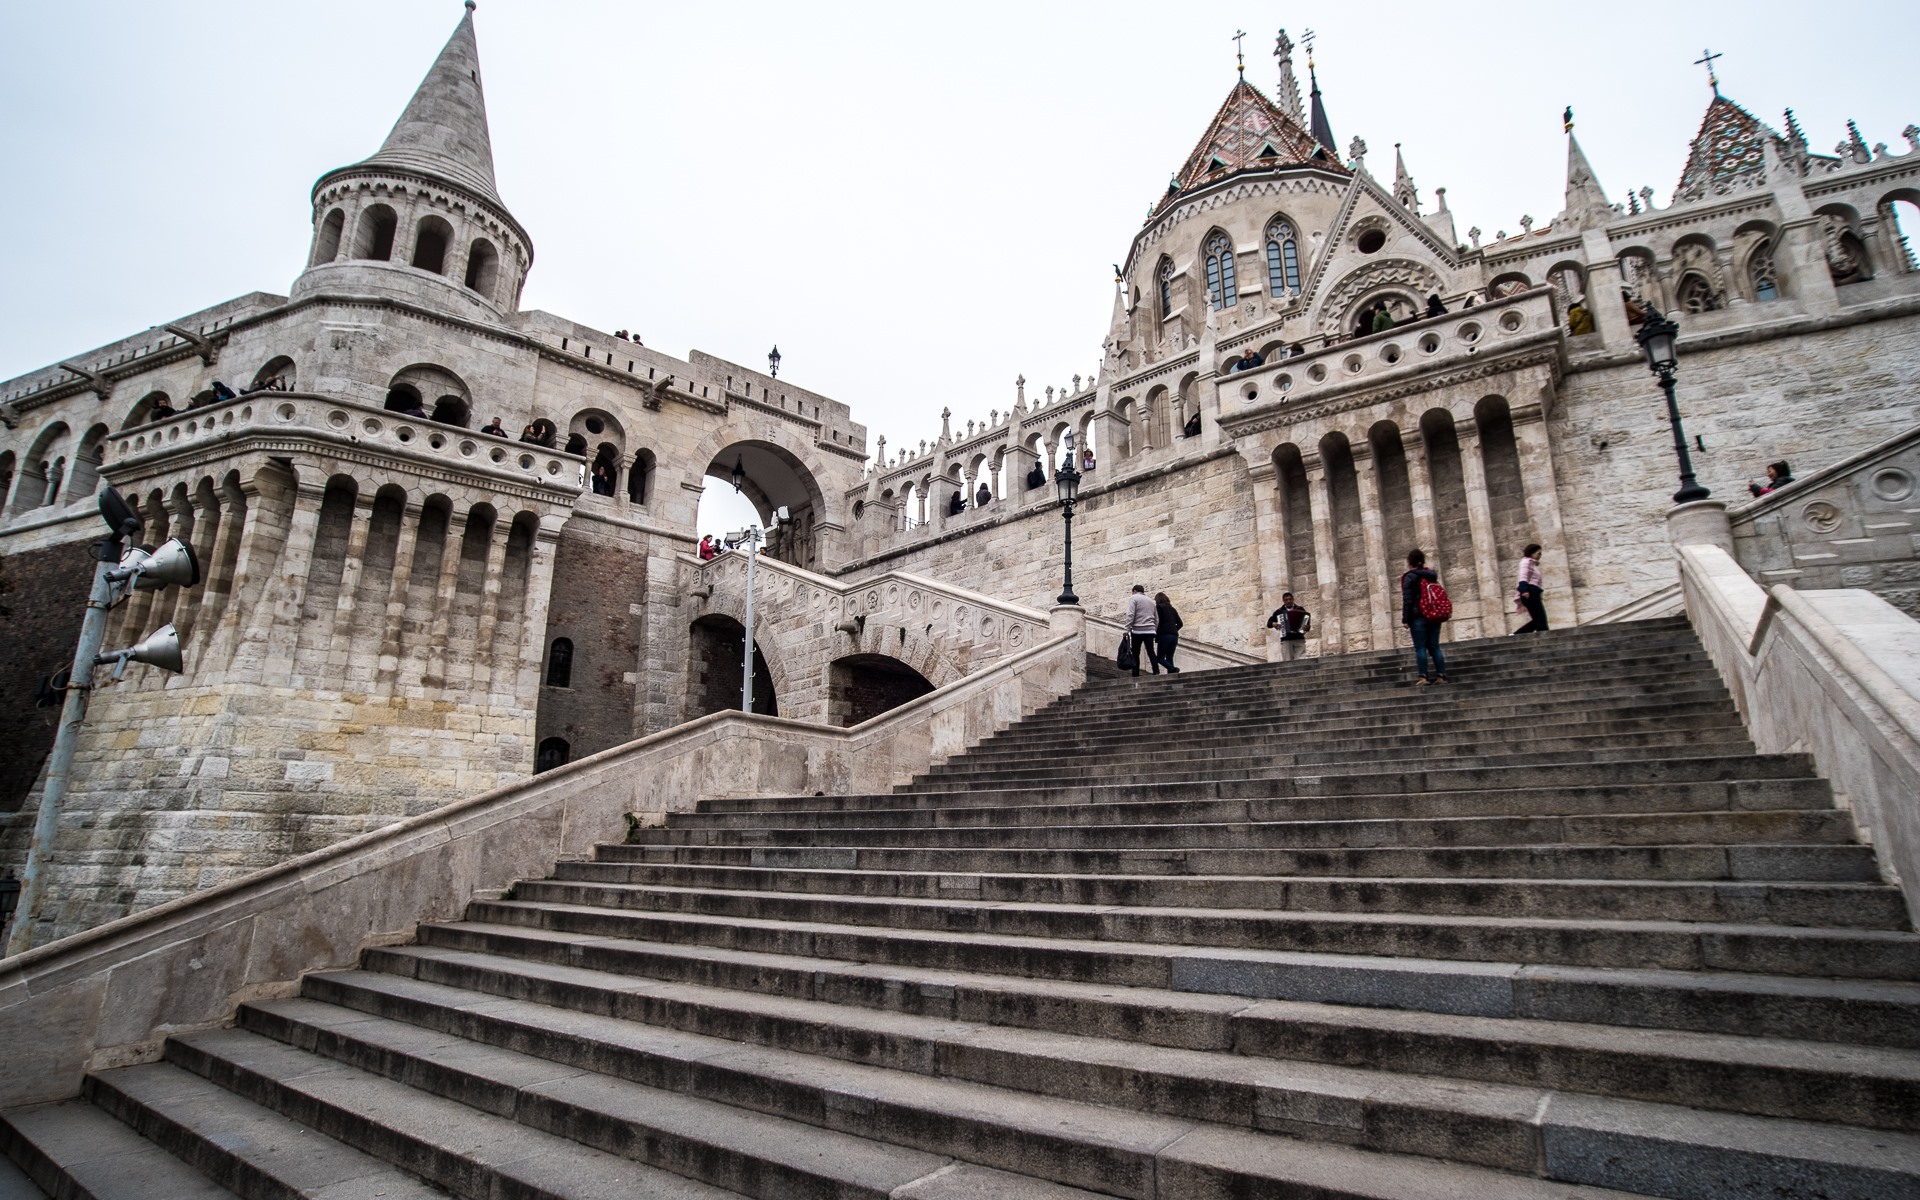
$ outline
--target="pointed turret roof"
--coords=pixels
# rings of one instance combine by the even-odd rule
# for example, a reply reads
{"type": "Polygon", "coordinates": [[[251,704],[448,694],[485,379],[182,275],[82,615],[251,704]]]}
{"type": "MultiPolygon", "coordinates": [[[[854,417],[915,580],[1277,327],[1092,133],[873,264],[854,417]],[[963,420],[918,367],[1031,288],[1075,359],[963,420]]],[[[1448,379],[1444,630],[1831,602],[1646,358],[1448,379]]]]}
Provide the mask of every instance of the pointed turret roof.
{"type": "Polygon", "coordinates": [[[1691,147],[1687,163],[1675,192],[1676,197],[1692,199],[1720,190],[1743,176],[1758,174],[1764,176],[1765,140],[1781,136],[1743,108],[1721,95],[1717,88],[1691,147]]]}
{"type": "Polygon", "coordinates": [[[505,210],[496,185],[473,20],[471,4],[379,150],[356,167],[385,166],[425,174],[469,191],[505,210]]]}
{"type": "Polygon", "coordinates": [[[1344,169],[1289,116],[1251,84],[1242,79],[1231,90],[1206,131],[1169,186],[1167,199],[1237,171],[1297,165],[1312,165],[1345,173],[1344,169]]]}
{"type": "Polygon", "coordinates": [[[1568,141],[1568,151],[1564,209],[1555,224],[1570,223],[1577,228],[1582,227],[1581,218],[1599,216],[1603,219],[1612,215],[1612,208],[1573,130],[1572,108],[1568,107],[1563,118],[1568,141]]]}
{"type": "Polygon", "coordinates": [[[1311,135],[1331,154],[1337,153],[1334,144],[1334,138],[1323,102],[1321,91],[1317,82],[1317,73],[1310,56],[1309,61],[1310,76],[1311,126],[1311,135]]]}

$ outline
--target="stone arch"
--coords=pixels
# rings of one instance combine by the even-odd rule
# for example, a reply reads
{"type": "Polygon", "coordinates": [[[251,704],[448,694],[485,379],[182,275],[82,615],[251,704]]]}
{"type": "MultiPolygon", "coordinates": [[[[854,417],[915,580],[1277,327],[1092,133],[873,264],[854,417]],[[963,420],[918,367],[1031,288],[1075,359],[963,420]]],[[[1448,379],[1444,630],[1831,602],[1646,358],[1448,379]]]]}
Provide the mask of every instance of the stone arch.
{"type": "Polygon", "coordinates": [[[1354,320],[1362,304],[1380,298],[1383,293],[1393,292],[1416,312],[1424,312],[1424,296],[1443,289],[1444,285],[1438,274],[1424,263],[1408,258],[1390,258],[1366,263],[1351,271],[1324,290],[1311,324],[1325,335],[1342,338],[1353,332],[1354,320]]]}
{"type": "Polygon", "coordinates": [[[124,431],[151,420],[165,419],[165,416],[155,416],[156,410],[169,415],[173,412],[173,407],[168,393],[157,390],[146,394],[129,410],[125,419],[120,428],[124,431]]]}
{"type": "MultiPolygon", "coordinates": [[[[1270,457],[1275,470],[1276,499],[1286,540],[1285,578],[1281,582],[1281,590],[1294,592],[1298,602],[1312,610],[1320,604],[1316,534],[1311,511],[1311,499],[1303,453],[1298,445],[1290,441],[1276,445],[1270,457]]],[[[1278,604],[1277,594],[1272,600],[1278,604]]]]}
{"type": "Polygon", "coordinates": [[[1213,309],[1233,308],[1238,300],[1237,251],[1233,238],[1222,227],[1214,226],[1205,232],[1200,241],[1197,259],[1202,264],[1208,302],[1213,309]]]}
{"type": "MultiPolygon", "coordinates": [[[[1486,395],[1474,405],[1473,416],[1478,435],[1494,537],[1493,555],[1496,580],[1516,579],[1523,546],[1536,537],[1525,502],[1527,488],[1523,473],[1508,399],[1500,395],[1486,395]]],[[[1489,635],[1506,631],[1499,611],[1511,606],[1502,604],[1498,609],[1490,605],[1487,612],[1493,627],[1482,630],[1489,635]]]]}
{"type": "Polygon", "coordinates": [[[642,448],[636,451],[628,468],[627,496],[629,501],[636,504],[646,504],[648,500],[656,467],[655,454],[650,449],[642,448]]]}
{"type": "MultiPolygon", "coordinates": [[[[1421,547],[1432,561],[1437,561],[1457,613],[1466,613],[1466,604],[1480,602],[1477,573],[1473,568],[1473,541],[1458,428],[1464,417],[1443,406],[1427,409],[1419,419],[1421,445],[1426,456],[1434,506],[1437,545],[1421,547]]],[[[1402,557],[1409,547],[1401,547],[1402,557]]]]}
{"type": "Polygon", "coordinates": [[[15,495],[11,510],[15,514],[26,512],[52,502],[56,498],[64,473],[64,457],[58,453],[61,442],[72,433],[66,422],[56,420],[44,428],[35,438],[16,470],[15,495]]]}
{"type": "Polygon", "coordinates": [[[1651,247],[1644,244],[1631,244],[1621,249],[1616,259],[1621,271],[1622,287],[1627,296],[1641,303],[1665,310],[1670,307],[1665,295],[1657,265],[1657,256],[1651,247]]]}
{"type": "Polygon", "coordinates": [[[745,475],[741,490],[765,525],[771,527],[776,509],[787,508],[793,534],[769,545],[765,553],[797,566],[812,567],[819,560],[819,525],[824,522],[840,524],[838,511],[829,508],[829,499],[820,485],[808,446],[793,444],[796,440],[784,429],[760,429],[760,437],[745,432],[734,422],[711,434],[691,458],[702,465],[701,477],[730,481],[736,467],[745,475]]]}
{"type": "Polygon", "coordinates": [[[613,445],[617,457],[624,457],[625,447],[625,432],[622,422],[610,412],[596,407],[577,411],[568,423],[569,435],[579,435],[587,439],[593,444],[609,443],[613,445]]]}
{"type": "Polygon", "coordinates": [[[363,209],[359,215],[350,257],[362,260],[391,261],[398,227],[398,215],[392,207],[385,203],[374,203],[363,209]]]}
{"type": "Polygon", "coordinates": [[[92,426],[82,438],[73,457],[68,481],[64,490],[69,500],[93,496],[99,489],[99,470],[106,453],[106,444],[111,432],[108,425],[103,422],[92,426]]]}
{"type": "Polygon", "coordinates": [[[1168,422],[1167,414],[1172,402],[1172,393],[1169,385],[1161,384],[1149,389],[1142,401],[1138,411],[1137,433],[1133,439],[1137,452],[1162,448],[1169,443],[1165,435],[1168,422]]]}
{"type": "Polygon", "coordinates": [[[1879,200],[1875,208],[1882,214],[1881,227],[1882,235],[1891,247],[1895,268],[1905,272],[1920,271],[1920,257],[1916,257],[1916,240],[1920,240],[1920,188],[1900,187],[1887,192],[1879,200]]]}
{"type": "MultiPolygon", "coordinates": [[[[703,605],[703,611],[693,622],[718,618],[732,622],[736,639],[745,632],[744,568],[743,564],[737,573],[714,576],[715,591],[703,605]]],[[[755,642],[756,657],[764,662],[776,697],[793,695],[803,687],[804,681],[796,675],[792,663],[768,635],[768,626],[756,619],[755,642]]],[[[762,612],[766,611],[767,596],[756,596],[762,612]]],[[[737,699],[739,678],[736,672],[734,692],[737,699]]],[[[757,702],[755,711],[761,711],[757,702]]]]}
{"type": "Polygon", "coordinates": [[[1303,284],[1305,259],[1302,253],[1301,225],[1283,212],[1275,212],[1263,226],[1262,242],[1269,294],[1275,297],[1300,291],[1303,284]]]}
{"type": "Polygon", "coordinates": [[[315,237],[314,247],[309,266],[316,266],[332,262],[338,256],[345,225],[345,212],[340,208],[334,207],[321,222],[315,237]]]}
{"type": "Polygon", "coordinates": [[[1088,466],[1088,454],[1093,455],[1093,461],[1096,466],[1105,448],[1095,445],[1096,412],[1090,407],[1079,419],[1076,426],[1079,460],[1075,465],[1084,470],[1095,469],[1088,466]]]}
{"type": "Polygon", "coordinates": [[[394,375],[389,384],[385,407],[391,411],[406,412],[410,403],[429,419],[464,427],[471,421],[471,392],[462,379],[452,371],[436,364],[419,363],[408,366],[394,375]]]}
{"type": "Polygon", "coordinates": [[[828,663],[828,723],[840,727],[851,727],[872,719],[935,690],[935,685],[912,666],[890,656],[856,653],[842,656],[828,663]]]}
{"type": "Polygon", "coordinates": [[[1417,537],[1413,514],[1411,481],[1403,435],[1397,421],[1382,418],[1367,429],[1365,437],[1371,449],[1382,528],[1384,561],[1373,564],[1373,570],[1383,572],[1383,578],[1397,578],[1396,563],[1403,562],[1406,549],[1413,546],[1417,537]]]}
{"type": "Polygon", "coordinates": [[[469,248],[463,285],[491,302],[497,300],[500,270],[500,255],[493,243],[484,237],[473,239],[469,248]]]}
{"type": "Polygon", "coordinates": [[[1050,475],[1059,468],[1065,448],[1065,435],[1073,430],[1072,423],[1066,420],[1056,420],[1047,435],[1047,460],[1050,475]]]}
{"type": "Polygon", "coordinates": [[[1775,260],[1778,230],[1771,221],[1756,219],[1746,222],[1736,229],[1732,242],[1732,264],[1737,293],[1749,301],[1762,302],[1778,298],[1780,291],[1780,282],[1775,260]]]}
{"type": "Polygon", "coordinates": [[[1572,259],[1563,259],[1553,264],[1545,274],[1545,278],[1552,287],[1563,313],[1575,303],[1586,303],[1587,274],[1584,264],[1572,259]]]}
{"type": "Polygon", "coordinates": [[[1509,271],[1495,276],[1489,283],[1487,290],[1489,298],[1496,299],[1530,290],[1535,286],[1530,277],[1523,272],[1509,271]]]}
{"type": "Polygon", "coordinates": [[[965,499],[970,506],[985,507],[979,500],[979,489],[983,484],[988,490],[988,504],[994,499],[989,467],[989,454],[985,451],[975,452],[970,460],[965,473],[965,499]]]}
{"type": "Polygon", "coordinates": [[[415,227],[414,247],[410,260],[410,266],[437,274],[445,275],[449,251],[453,243],[453,228],[447,220],[435,213],[420,218],[415,227]]]}
{"type": "Polygon", "coordinates": [[[294,360],[286,355],[277,355],[268,360],[254,375],[252,382],[245,391],[250,392],[264,390],[297,391],[297,374],[294,360]]]}
{"type": "Polygon", "coordinates": [[[944,635],[928,636],[925,632],[893,624],[870,620],[863,623],[857,642],[857,654],[890,658],[911,668],[937,688],[961,679],[965,674],[945,644],[944,635]]]}
{"type": "Polygon", "coordinates": [[[1870,280],[1874,273],[1859,214],[1852,206],[1842,203],[1829,203],[1815,210],[1815,216],[1821,219],[1827,263],[1834,283],[1840,286],[1870,280]]]}

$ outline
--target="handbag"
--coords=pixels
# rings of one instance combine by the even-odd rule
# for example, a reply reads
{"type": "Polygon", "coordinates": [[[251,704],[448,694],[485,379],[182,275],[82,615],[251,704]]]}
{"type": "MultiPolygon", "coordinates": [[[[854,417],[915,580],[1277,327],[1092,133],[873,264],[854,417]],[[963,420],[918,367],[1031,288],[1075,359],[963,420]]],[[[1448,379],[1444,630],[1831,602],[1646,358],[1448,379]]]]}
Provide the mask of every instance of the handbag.
{"type": "Polygon", "coordinates": [[[1116,663],[1119,668],[1125,670],[1138,670],[1138,658],[1131,635],[1123,630],[1116,658],[1116,663]]]}

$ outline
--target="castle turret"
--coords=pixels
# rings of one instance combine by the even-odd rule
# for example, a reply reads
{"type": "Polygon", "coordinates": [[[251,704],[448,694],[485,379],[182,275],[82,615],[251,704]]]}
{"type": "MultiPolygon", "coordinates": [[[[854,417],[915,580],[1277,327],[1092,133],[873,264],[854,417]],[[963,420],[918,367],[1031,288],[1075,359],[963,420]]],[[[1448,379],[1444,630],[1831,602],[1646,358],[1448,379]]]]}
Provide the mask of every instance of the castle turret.
{"type": "Polygon", "coordinates": [[[379,150],[363,161],[325,173],[312,192],[314,235],[308,267],[293,285],[293,296],[330,292],[386,294],[475,316],[514,312],[534,253],[530,238],[502,201],[496,187],[471,3],[467,11],[379,150]]]}

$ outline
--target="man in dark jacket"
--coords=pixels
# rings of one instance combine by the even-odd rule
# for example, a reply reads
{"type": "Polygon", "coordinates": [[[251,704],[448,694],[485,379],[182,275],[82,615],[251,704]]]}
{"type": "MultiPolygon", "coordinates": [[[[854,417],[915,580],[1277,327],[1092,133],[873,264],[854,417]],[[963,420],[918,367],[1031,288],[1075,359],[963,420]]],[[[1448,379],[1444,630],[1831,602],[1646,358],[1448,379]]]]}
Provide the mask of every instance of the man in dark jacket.
{"type": "Polygon", "coordinates": [[[1304,654],[1306,633],[1311,629],[1311,613],[1295,602],[1293,593],[1285,592],[1282,598],[1282,605],[1272,613],[1267,624],[1267,628],[1281,630],[1281,661],[1293,661],[1304,654]]]}
{"type": "Polygon", "coordinates": [[[1409,628],[1413,640],[1416,658],[1417,685],[1446,682],[1444,657],[1441,651],[1439,638],[1441,622],[1423,616],[1420,609],[1420,593],[1423,582],[1438,582],[1437,571],[1427,567],[1424,552],[1417,548],[1410,551],[1407,557],[1408,570],[1401,577],[1401,623],[1409,628]],[[1428,657],[1432,658],[1432,672],[1428,670],[1428,657]]]}

